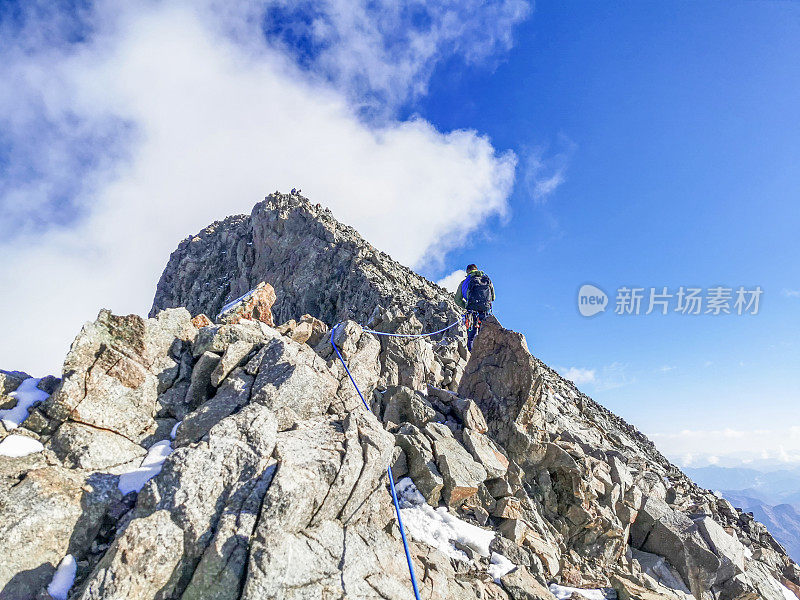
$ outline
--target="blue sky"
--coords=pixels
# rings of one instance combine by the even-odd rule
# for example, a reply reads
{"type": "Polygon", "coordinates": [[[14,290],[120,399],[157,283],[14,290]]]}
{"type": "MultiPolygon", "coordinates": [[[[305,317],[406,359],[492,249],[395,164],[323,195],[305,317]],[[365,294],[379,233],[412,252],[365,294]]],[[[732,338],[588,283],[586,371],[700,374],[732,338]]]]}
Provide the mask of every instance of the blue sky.
{"type": "MultiPolygon", "coordinates": [[[[739,2],[615,3],[538,2],[533,17],[520,26],[517,45],[494,72],[463,71],[436,77],[419,113],[446,128],[470,125],[488,133],[497,146],[514,148],[521,160],[508,223],[494,223],[483,236],[448,258],[452,266],[474,260],[492,274],[500,297],[496,310],[505,323],[526,333],[532,351],[552,365],[593,370],[596,378],[580,387],[648,433],[677,434],[686,428],[687,446],[699,448],[696,431],[706,430],[722,453],[763,442],[757,435],[737,435],[753,429],[778,429],[797,420],[800,397],[800,297],[791,292],[800,289],[798,191],[800,187],[800,67],[797,41],[800,37],[800,6],[792,3],[739,2]],[[764,289],[759,315],[725,316],[654,315],[581,317],[576,310],[576,289],[585,282],[594,282],[611,294],[621,285],[662,288],[759,285],[764,289]],[[564,167],[562,184],[542,201],[536,202],[524,180],[527,153],[538,151],[544,177],[564,167]]],[[[664,440],[678,448],[682,440],[664,440]]]]}
{"type": "Polygon", "coordinates": [[[800,184],[800,60],[800,5],[784,2],[571,2],[506,0],[416,4],[388,2],[298,2],[291,11],[278,0],[242,0],[235,2],[167,0],[123,5],[104,1],[6,3],[0,7],[0,75],[7,84],[0,93],[0,250],[6,257],[0,275],[10,293],[0,300],[4,315],[48,314],[55,289],[60,319],[6,319],[0,367],[55,372],[74,333],[104,305],[118,312],[146,313],[165,259],[180,239],[218,218],[246,211],[269,191],[299,187],[397,258],[437,280],[474,261],[492,275],[499,295],[495,310],[505,325],[524,332],[535,355],[579,380],[582,389],[653,437],[675,460],[800,459],[800,429],[794,427],[800,395],[800,282],[797,195],[800,184]],[[588,319],[577,313],[577,289],[584,283],[597,284],[613,297],[618,287],[762,286],[759,315],[598,315],[588,319]]]}

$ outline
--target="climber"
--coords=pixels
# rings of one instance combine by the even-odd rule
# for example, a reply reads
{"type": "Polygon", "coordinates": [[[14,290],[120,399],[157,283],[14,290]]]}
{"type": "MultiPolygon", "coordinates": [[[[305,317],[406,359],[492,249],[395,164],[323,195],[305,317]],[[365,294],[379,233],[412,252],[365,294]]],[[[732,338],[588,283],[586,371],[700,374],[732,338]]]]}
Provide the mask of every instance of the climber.
{"type": "Polygon", "coordinates": [[[492,303],[495,299],[495,293],[493,285],[488,275],[478,269],[475,264],[469,264],[466,269],[467,275],[456,292],[455,299],[457,305],[466,310],[467,326],[467,347],[471,351],[474,338],[480,328],[482,320],[486,318],[491,312],[492,303]]]}

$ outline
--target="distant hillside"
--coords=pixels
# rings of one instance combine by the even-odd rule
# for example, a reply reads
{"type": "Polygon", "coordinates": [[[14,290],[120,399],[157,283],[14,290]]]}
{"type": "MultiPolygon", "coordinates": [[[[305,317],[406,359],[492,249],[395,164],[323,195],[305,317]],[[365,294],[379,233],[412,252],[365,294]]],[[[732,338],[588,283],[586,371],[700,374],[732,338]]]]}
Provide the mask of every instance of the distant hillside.
{"type": "Polygon", "coordinates": [[[767,504],[756,498],[748,497],[740,492],[724,490],[720,493],[736,507],[746,512],[751,512],[756,520],[766,525],[771,534],[783,545],[787,552],[796,562],[800,562],[800,514],[791,504],[781,504],[774,506],[767,504]]]}

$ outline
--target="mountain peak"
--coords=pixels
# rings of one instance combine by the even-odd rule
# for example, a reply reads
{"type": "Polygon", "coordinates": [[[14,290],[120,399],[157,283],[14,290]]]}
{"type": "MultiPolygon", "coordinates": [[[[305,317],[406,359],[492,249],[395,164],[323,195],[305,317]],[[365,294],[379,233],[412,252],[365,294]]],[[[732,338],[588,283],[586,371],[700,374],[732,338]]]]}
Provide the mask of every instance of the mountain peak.
{"type": "Polygon", "coordinates": [[[331,324],[349,318],[365,323],[377,305],[392,311],[406,312],[411,310],[424,325],[438,328],[458,317],[458,309],[447,291],[407,268],[373,246],[352,228],[337,221],[329,210],[297,194],[283,194],[276,192],[255,205],[249,216],[241,215],[216,222],[195,235],[185,239],[172,254],[158,284],[150,316],[165,308],[184,306],[193,314],[205,313],[213,318],[225,304],[250,290],[261,281],[267,281],[276,289],[278,300],[273,310],[279,322],[310,313],[331,324]]]}

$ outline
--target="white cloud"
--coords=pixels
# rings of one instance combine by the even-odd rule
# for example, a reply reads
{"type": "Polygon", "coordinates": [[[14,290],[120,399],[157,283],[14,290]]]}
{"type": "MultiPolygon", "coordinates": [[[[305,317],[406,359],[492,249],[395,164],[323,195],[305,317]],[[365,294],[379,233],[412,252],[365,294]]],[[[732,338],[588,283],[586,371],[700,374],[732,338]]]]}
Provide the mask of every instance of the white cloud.
{"type": "Polygon", "coordinates": [[[526,151],[523,162],[524,181],[529,194],[536,203],[544,203],[566,180],[566,172],[577,145],[564,135],[559,137],[559,150],[553,153],[548,152],[548,148],[541,146],[526,151]]]}
{"type": "Polygon", "coordinates": [[[455,271],[443,278],[438,281],[437,280],[437,284],[455,293],[459,284],[463,281],[466,276],[466,272],[460,269],[455,271]]]}
{"type": "Polygon", "coordinates": [[[800,298],[800,290],[782,289],[782,293],[785,297],[794,298],[800,298]]]}
{"type": "Polygon", "coordinates": [[[672,432],[656,432],[647,434],[656,444],[660,451],[676,460],[681,466],[700,466],[708,464],[717,464],[725,466],[734,466],[738,464],[762,463],[766,461],[778,464],[800,462],[800,436],[795,425],[784,428],[742,430],[727,427],[714,429],[688,429],[672,432]]]}
{"type": "Polygon", "coordinates": [[[564,378],[570,380],[577,385],[582,385],[588,383],[596,382],[596,372],[594,369],[590,369],[575,367],[560,367],[558,370],[564,378]]]}
{"type": "Polygon", "coordinates": [[[672,371],[676,369],[676,367],[672,365],[663,365],[657,369],[658,372],[663,373],[667,373],[672,371]]]}
{"type": "MultiPolygon", "coordinates": [[[[487,138],[467,129],[441,133],[423,119],[366,124],[350,96],[352,86],[336,87],[337,78],[299,71],[292,59],[272,48],[234,41],[219,32],[234,28],[238,12],[232,9],[212,25],[195,6],[178,1],[164,4],[98,5],[84,43],[67,47],[49,43],[62,25],[48,20],[24,33],[25,52],[9,43],[0,54],[0,127],[16,162],[0,180],[0,208],[3,212],[0,275],[8,291],[0,300],[0,309],[7,317],[0,354],[0,367],[26,369],[38,374],[55,371],[80,325],[104,306],[121,313],[147,312],[162,268],[176,243],[214,220],[248,211],[269,191],[299,187],[403,263],[415,265],[438,260],[490,215],[503,214],[513,182],[516,157],[510,152],[498,153],[487,138]]],[[[427,65],[403,80],[413,88],[425,79],[427,65]]],[[[381,91],[378,67],[371,65],[367,85],[381,91]]],[[[447,35],[455,36],[457,15],[446,18],[447,35]]],[[[435,61],[436,53],[427,52],[424,61],[435,61]]],[[[337,57],[324,58],[332,70],[337,57]]],[[[343,72],[354,67],[343,62],[343,72]]]]}

